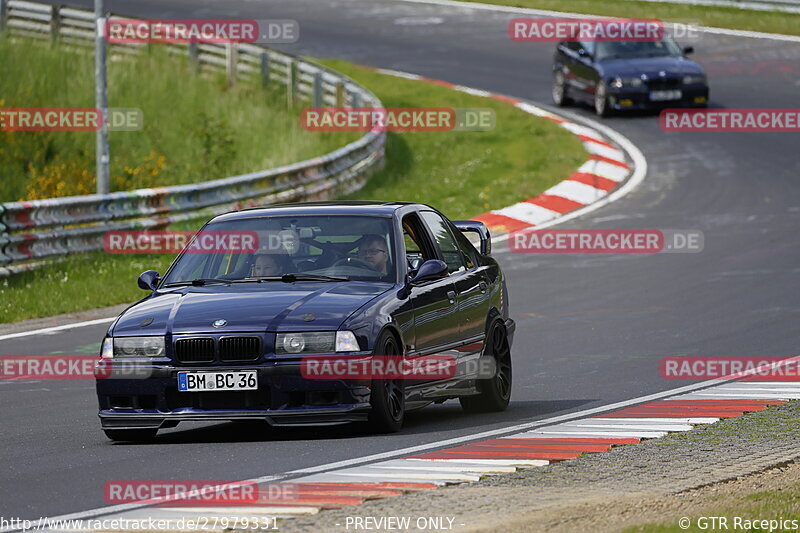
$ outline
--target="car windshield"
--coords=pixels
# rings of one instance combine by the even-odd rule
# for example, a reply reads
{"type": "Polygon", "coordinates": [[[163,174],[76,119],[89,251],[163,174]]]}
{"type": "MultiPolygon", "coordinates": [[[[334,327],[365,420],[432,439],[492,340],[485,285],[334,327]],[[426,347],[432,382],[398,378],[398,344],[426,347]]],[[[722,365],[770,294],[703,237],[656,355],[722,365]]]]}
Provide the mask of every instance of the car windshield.
{"type": "Polygon", "coordinates": [[[166,275],[160,287],[195,282],[194,284],[252,282],[274,282],[302,280],[327,281],[351,280],[395,282],[391,218],[372,216],[304,216],[258,216],[207,224],[184,249],[166,275]]]}
{"type": "Polygon", "coordinates": [[[597,60],[608,59],[620,59],[673,56],[681,55],[681,49],[674,40],[667,38],[660,41],[652,42],[597,42],[595,56],[597,60]]]}

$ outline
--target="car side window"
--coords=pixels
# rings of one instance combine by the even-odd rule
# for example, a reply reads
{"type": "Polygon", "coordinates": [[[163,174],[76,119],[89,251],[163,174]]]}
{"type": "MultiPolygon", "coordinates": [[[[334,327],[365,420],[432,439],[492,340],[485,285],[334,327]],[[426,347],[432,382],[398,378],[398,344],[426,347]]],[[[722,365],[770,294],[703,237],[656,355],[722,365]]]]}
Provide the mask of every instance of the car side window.
{"type": "Polygon", "coordinates": [[[438,214],[431,211],[424,211],[420,214],[431,231],[433,236],[445,262],[448,266],[448,270],[451,274],[460,271],[466,270],[466,266],[462,254],[450,229],[442,217],[438,214]]]}
{"type": "Polygon", "coordinates": [[[471,269],[476,266],[478,253],[477,251],[464,233],[456,229],[454,232],[457,244],[463,256],[467,269],[471,269]]]}
{"type": "Polygon", "coordinates": [[[434,258],[434,255],[427,245],[421,225],[421,223],[416,215],[411,214],[405,216],[402,221],[406,259],[409,270],[413,270],[419,267],[424,261],[434,258]]]}

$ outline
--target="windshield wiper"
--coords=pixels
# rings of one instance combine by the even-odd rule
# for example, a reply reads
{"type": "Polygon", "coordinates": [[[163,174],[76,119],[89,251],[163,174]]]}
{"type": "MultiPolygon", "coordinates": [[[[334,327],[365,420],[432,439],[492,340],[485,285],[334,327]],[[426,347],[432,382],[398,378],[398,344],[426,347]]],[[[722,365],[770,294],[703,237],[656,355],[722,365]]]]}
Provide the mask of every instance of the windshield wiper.
{"type": "Polygon", "coordinates": [[[247,280],[268,281],[279,281],[289,283],[296,281],[329,281],[333,282],[338,281],[349,281],[349,278],[323,275],[317,274],[292,273],[290,274],[285,274],[281,276],[267,276],[246,278],[247,280]]]}
{"type": "Polygon", "coordinates": [[[216,283],[231,284],[233,280],[229,280],[216,278],[199,278],[189,281],[175,282],[163,285],[164,287],[185,286],[203,286],[212,283],[216,283]]]}

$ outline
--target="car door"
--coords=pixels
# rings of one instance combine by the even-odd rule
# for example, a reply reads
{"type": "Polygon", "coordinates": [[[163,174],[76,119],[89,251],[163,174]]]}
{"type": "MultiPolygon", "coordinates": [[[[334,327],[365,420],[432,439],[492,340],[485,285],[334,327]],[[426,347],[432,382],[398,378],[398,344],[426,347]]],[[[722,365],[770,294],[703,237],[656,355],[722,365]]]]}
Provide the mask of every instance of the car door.
{"type": "MultiPolygon", "coordinates": [[[[413,310],[414,344],[409,351],[418,354],[435,353],[445,346],[455,343],[459,337],[459,328],[456,293],[453,283],[449,276],[444,278],[421,283],[413,287],[409,295],[413,310]]],[[[405,215],[402,221],[406,238],[406,247],[417,246],[417,250],[406,250],[406,257],[422,260],[439,258],[432,236],[416,213],[405,215]]]]}
{"type": "Polygon", "coordinates": [[[597,76],[594,71],[593,60],[594,43],[588,42],[569,41],[558,44],[558,52],[566,68],[565,77],[566,84],[572,89],[572,95],[586,99],[593,95],[597,76]]]}

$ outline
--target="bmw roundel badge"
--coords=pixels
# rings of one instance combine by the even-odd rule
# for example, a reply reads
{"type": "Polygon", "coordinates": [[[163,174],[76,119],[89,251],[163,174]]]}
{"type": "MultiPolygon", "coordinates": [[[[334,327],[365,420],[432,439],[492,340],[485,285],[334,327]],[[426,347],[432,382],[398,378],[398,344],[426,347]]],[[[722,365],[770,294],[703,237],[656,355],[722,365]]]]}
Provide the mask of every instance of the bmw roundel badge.
{"type": "Polygon", "coordinates": [[[217,319],[219,320],[215,320],[212,324],[213,327],[218,328],[224,327],[227,323],[227,320],[223,319],[217,319]]]}

